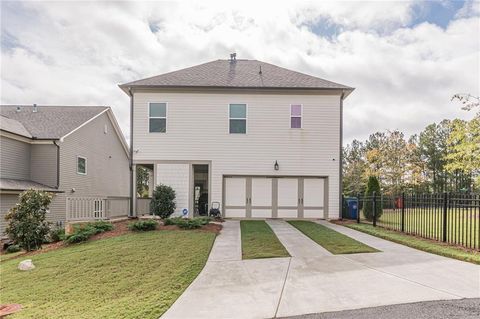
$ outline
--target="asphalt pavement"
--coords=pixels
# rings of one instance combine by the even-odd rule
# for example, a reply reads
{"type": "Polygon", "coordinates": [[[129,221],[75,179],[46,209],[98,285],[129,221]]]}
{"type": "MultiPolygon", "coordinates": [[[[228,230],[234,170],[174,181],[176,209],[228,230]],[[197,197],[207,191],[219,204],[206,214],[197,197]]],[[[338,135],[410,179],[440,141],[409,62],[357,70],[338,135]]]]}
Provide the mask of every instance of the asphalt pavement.
{"type": "Polygon", "coordinates": [[[284,319],[348,319],[352,318],[359,319],[374,319],[378,318],[385,319],[464,319],[476,319],[480,318],[480,298],[471,298],[469,299],[461,299],[441,301],[432,301],[393,305],[342,311],[303,315],[288,317],[281,317],[284,319]]]}

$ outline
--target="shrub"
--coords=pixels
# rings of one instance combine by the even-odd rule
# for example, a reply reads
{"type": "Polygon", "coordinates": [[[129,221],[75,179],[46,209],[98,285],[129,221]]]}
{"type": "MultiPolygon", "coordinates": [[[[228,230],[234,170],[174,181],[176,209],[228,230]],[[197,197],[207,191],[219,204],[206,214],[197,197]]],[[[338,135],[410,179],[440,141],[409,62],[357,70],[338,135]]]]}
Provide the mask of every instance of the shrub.
{"type": "Polygon", "coordinates": [[[199,228],[203,225],[201,220],[197,218],[193,218],[195,219],[180,219],[177,223],[176,225],[181,228],[184,229],[195,229],[199,228]]]}
{"type": "Polygon", "coordinates": [[[8,246],[6,250],[6,253],[12,253],[19,252],[21,249],[19,245],[17,245],[13,244],[13,245],[8,246]]]}
{"type": "Polygon", "coordinates": [[[86,241],[91,237],[96,234],[100,232],[96,229],[92,227],[84,227],[86,228],[81,228],[76,230],[73,234],[67,236],[65,240],[66,243],[69,244],[78,243],[86,241]]]}
{"type": "Polygon", "coordinates": [[[75,227],[74,232],[66,237],[64,241],[68,244],[78,243],[86,241],[91,237],[99,233],[112,230],[115,228],[111,223],[103,221],[96,221],[98,222],[93,222],[82,225],[75,227]]]}
{"type": "Polygon", "coordinates": [[[65,239],[65,229],[63,228],[55,228],[57,229],[52,229],[49,236],[51,241],[52,242],[56,242],[61,241],[65,239]]]}
{"type": "Polygon", "coordinates": [[[176,205],[175,201],[176,195],[174,190],[170,186],[162,185],[158,185],[154,190],[152,195],[152,199],[150,203],[150,214],[159,216],[163,219],[168,218],[175,211],[176,205]]]}
{"type": "MultiPolygon", "coordinates": [[[[374,176],[370,176],[368,180],[365,196],[369,197],[373,196],[373,192],[375,192],[377,197],[376,206],[376,219],[378,220],[381,216],[383,212],[382,208],[382,204],[380,199],[381,197],[380,185],[378,179],[374,176]]],[[[364,216],[367,220],[372,221],[373,219],[373,200],[370,198],[364,202],[363,211],[364,216]]]]}
{"type": "Polygon", "coordinates": [[[172,225],[177,225],[179,220],[183,219],[180,217],[172,217],[174,218],[170,218],[164,219],[164,224],[165,226],[172,225]]]}
{"type": "Polygon", "coordinates": [[[34,190],[28,190],[20,194],[19,201],[7,214],[5,218],[8,223],[6,229],[6,233],[13,242],[28,251],[40,249],[43,242],[47,240],[50,228],[49,224],[46,220],[46,213],[50,204],[52,199],[52,195],[46,192],[34,190]]]}
{"type": "Polygon", "coordinates": [[[110,231],[114,229],[114,225],[112,223],[105,221],[95,221],[97,222],[88,223],[89,226],[101,231],[101,232],[110,231]]]}
{"type": "Polygon", "coordinates": [[[154,230],[157,228],[158,224],[155,220],[141,220],[143,221],[138,221],[131,223],[128,225],[128,229],[132,231],[149,231],[154,230]]]}
{"type": "Polygon", "coordinates": [[[212,219],[209,217],[199,217],[197,218],[203,226],[204,225],[205,225],[209,224],[212,219]]]}
{"type": "Polygon", "coordinates": [[[173,218],[169,218],[164,220],[164,225],[176,225],[181,228],[186,229],[194,229],[199,228],[204,225],[206,225],[211,221],[211,217],[198,217],[190,219],[183,218],[179,217],[175,217],[173,218]]]}

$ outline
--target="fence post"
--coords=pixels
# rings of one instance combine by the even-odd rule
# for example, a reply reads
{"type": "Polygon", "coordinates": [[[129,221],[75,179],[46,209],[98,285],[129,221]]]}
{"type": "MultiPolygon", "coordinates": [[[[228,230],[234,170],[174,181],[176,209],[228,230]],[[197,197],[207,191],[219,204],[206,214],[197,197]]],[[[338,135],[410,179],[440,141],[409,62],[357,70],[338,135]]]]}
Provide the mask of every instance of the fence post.
{"type": "Polygon", "coordinates": [[[444,192],[443,201],[443,227],[442,238],[443,242],[446,242],[447,240],[447,220],[448,202],[448,193],[446,192],[444,192]]]}
{"type": "Polygon", "coordinates": [[[405,192],[402,192],[401,203],[401,232],[404,232],[405,226],[405,192]]]}
{"type": "Polygon", "coordinates": [[[373,226],[376,227],[376,193],[374,190],[373,195],[373,226]]]}
{"type": "Polygon", "coordinates": [[[360,196],[358,193],[357,198],[357,223],[360,223],[360,196]]]}

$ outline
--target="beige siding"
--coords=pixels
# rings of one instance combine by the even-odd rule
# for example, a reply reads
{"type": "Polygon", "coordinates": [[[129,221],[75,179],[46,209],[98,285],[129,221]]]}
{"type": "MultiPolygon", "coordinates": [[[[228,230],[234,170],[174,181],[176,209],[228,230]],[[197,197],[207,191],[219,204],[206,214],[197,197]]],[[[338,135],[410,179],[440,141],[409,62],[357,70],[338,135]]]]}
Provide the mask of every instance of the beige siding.
{"type": "Polygon", "coordinates": [[[60,189],[66,192],[59,197],[63,197],[63,220],[65,217],[65,204],[67,196],[125,197],[129,197],[129,163],[127,155],[106,113],[104,113],[67,137],[60,144],[60,189]],[[87,175],[76,174],[77,156],[82,156],[87,158],[87,175]],[[105,135],[105,125],[107,125],[107,132],[105,135]],[[75,189],[74,193],[71,189],[75,189]]]}
{"type": "Polygon", "coordinates": [[[42,144],[38,145],[31,145],[31,157],[30,166],[31,176],[31,180],[51,187],[55,187],[57,183],[57,147],[53,144],[49,144],[45,145],[42,144]]]}
{"type": "Polygon", "coordinates": [[[5,237],[7,236],[4,234],[7,221],[6,223],[5,217],[9,210],[16,204],[19,195],[1,194],[0,197],[0,238],[5,237]]]}
{"type": "Polygon", "coordinates": [[[329,201],[329,217],[336,218],[339,214],[339,201],[340,95],[319,95],[251,94],[171,93],[137,92],[134,98],[134,162],[145,162],[158,160],[187,161],[212,161],[211,170],[211,200],[222,202],[222,175],[267,175],[328,176],[329,201]],[[167,102],[167,133],[148,133],[148,102],[167,102]],[[229,103],[246,103],[248,107],[247,134],[229,134],[229,103]],[[303,104],[303,129],[290,129],[290,104],[303,104]],[[276,172],[273,167],[276,160],[281,168],[276,172]]]}
{"type": "Polygon", "coordinates": [[[30,163],[31,149],[30,144],[9,138],[4,136],[0,136],[0,178],[21,179],[30,179],[30,163]]]}
{"type": "MultiPolygon", "coordinates": [[[[14,207],[18,200],[19,194],[0,194],[0,238],[5,236],[4,234],[7,221],[6,223],[5,217],[9,210],[14,207]]],[[[62,210],[61,194],[53,194],[52,202],[49,207],[49,211],[46,216],[47,220],[52,223],[52,227],[57,227],[57,221],[64,221],[66,217],[58,216],[62,210]]]]}

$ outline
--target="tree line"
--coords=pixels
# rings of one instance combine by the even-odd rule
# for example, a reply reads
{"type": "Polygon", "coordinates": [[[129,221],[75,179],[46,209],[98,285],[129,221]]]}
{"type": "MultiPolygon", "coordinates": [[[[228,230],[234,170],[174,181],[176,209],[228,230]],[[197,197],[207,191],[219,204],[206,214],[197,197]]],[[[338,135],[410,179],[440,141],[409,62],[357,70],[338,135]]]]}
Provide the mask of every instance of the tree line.
{"type": "Polygon", "coordinates": [[[398,194],[403,191],[428,192],[480,192],[480,111],[471,120],[467,121],[458,119],[450,120],[445,119],[439,123],[432,123],[419,133],[408,137],[402,132],[398,130],[372,133],[366,141],[354,140],[343,149],[343,174],[344,196],[354,196],[364,193],[369,176],[376,176],[380,182],[383,194],[398,194]]]}

